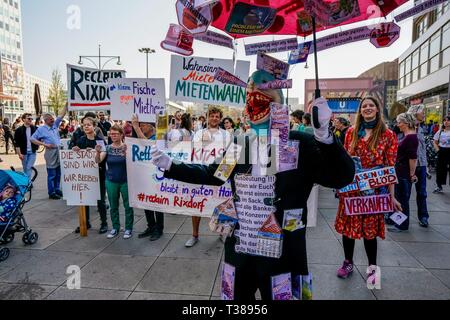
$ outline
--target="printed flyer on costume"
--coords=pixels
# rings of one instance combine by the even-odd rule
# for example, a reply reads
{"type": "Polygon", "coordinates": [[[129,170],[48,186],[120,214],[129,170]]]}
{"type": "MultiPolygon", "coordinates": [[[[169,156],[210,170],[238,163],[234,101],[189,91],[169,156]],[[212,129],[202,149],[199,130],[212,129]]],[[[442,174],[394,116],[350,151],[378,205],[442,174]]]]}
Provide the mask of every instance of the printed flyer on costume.
{"type": "Polygon", "coordinates": [[[114,120],[124,120],[131,121],[132,115],[136,114],[141,122],[150,122],[155,123],[158,115],[164,113],[166,108],[165,83],[164,79],[139,79],[125,78],[127,79],[114,80],[109,82],[109,87],[111,99],[111,118],[114,120]]]}
{"type": "Polygon", "coordinates": [[[246,102],[246,88],[234,85],[221,83],[214,78],[220,67],[240,79],[248,79],[250,65],[250,61],[237,61],[236,66],[236,72],[234,72],[234,66],[232,60],[195,57],[184,57],[176,55],[171,56],[170,100],[174,101],[195,102],[216,105],[220,105],[240,107],[244,107],[246,102]]]}

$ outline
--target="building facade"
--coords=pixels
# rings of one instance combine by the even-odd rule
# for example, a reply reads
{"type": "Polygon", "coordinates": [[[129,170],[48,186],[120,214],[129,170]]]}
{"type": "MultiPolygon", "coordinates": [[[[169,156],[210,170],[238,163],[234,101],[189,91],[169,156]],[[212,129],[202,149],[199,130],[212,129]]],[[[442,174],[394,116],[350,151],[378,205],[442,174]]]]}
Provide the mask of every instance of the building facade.
{"type": "Polygon", "coordinates": [[[413,20],[413,35],[412,44],[399,58],[399,89],[397,93],[397,101],[408,106],[421,103],[425,105],[426,109],[427,120],[442,122],[442,117],[450,112],[448,103],[449,95],[450,65],[450,5],[448,1],[443,4],[439,5],[433,10],[422,15],[413,20]]]}
{"type": "Polygon", "coordinates": [[[24,90],[23,99],[23,103],[24,107],[23,112],[27,112],[35,115],[34,101],[35,85],[38,84],[39,86],[41,97],[43,113],[51,111],[49,110],[48,99],[50,91],[51,82],[32,75],[25,72],[24,90]]]}
{"type": "Polygon", "coordinates": [[[23,105],[24,82],[23,51],[21,20],[21,6],[19,0],[0,0],[0,51],[1,87],[0,106],[3,110],[3,116],[14,119],[23,112],[24,104],[23,105]]]}

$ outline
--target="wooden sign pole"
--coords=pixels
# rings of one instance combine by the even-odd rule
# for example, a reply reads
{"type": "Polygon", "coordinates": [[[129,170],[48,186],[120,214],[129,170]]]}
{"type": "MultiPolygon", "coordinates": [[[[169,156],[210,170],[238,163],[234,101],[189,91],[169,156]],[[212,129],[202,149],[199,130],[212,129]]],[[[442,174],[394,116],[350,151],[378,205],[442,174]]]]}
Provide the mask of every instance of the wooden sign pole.
{"type": "Polygon", "coordinates": [[[79,218],[80,232],[80,236],[85,237],[87,237],[87,230],[86,211],[86,207],[84,206],[80,206],[79,209],[79,218]]]}

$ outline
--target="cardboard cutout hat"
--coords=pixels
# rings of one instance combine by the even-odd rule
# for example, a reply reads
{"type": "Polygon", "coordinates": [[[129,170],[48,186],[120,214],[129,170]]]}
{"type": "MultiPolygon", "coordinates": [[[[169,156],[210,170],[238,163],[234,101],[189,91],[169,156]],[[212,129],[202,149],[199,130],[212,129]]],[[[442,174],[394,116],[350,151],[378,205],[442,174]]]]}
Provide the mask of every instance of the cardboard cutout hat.
{"type": "Polygon", "coordinates": [[[186,30],[182,27],[176,24],[170,24],[170,26],[166,36],[165,40],[161,42],[161,47],[166,50],[177,53],[182,55],[189,56],[193,54],[193,48],[192,50],[193,40],[193,35],[186,30]]]}

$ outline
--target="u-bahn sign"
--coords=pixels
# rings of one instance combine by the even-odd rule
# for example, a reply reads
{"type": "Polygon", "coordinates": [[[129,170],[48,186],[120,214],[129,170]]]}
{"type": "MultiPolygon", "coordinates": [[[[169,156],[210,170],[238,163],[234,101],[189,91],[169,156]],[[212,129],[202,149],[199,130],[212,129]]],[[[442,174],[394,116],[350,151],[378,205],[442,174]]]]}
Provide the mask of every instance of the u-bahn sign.
{"type": "Polygon", "coordinates": [[[329,98],[328,100],[327,98],[328,104],[333,113],[356,113],[358,109],[360,102],[360,98],[329,98]]]}

